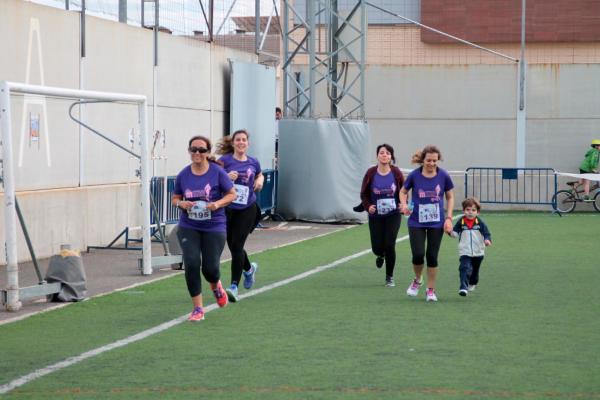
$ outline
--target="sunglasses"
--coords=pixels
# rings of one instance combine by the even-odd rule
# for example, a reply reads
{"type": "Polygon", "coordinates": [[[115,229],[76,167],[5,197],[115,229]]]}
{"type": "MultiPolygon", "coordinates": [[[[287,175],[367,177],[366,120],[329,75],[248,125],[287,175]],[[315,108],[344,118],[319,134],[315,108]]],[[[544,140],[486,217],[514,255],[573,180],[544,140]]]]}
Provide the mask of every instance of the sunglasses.
{"type": "Polygon", "coordinates": [[[203,154],[208,152],[209,151],[207,148],[201,147],[189,147],[189,149],[188,149],[190,153],[198,153],[203,154]]]}

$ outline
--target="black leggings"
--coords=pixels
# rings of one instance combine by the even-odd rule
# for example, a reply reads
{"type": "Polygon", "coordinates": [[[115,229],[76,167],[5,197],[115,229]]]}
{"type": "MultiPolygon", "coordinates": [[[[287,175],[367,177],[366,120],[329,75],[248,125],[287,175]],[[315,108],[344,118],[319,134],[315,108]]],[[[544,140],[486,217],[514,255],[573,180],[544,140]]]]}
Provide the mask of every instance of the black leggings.
{"type": "Polygon", "coordinates": [[[415,265],[423,265],[426,257],[427,261],[427,267],[433,268],[438,266],[438,255],[444,232],[443,228],[425,228],[409,227],[409,237],[412,254],[412,263],[415,265]]]}
{"type": "Polygon", "coordinates": [[[244,249],[245,242],[255,226],[257,210],[257,206],[254,202],[251,206],[241,210],[227,209],[226,213],[227,217],[227,243],[231,253],[232,258],[231,265],[231,283],[238,284],[241,278],[242,270],[249,271],[251,267],[246,251],[244,249]]]}
{"type": "Polygon", "coordinates": [[[217,283],[220,278],[220,258],[224,247],[226,236],[225,232],[212,232],[198,231],[190,228],[178,227],[177,235],[181,246],[185,268],[185,277],[188,290],[191,297],[197,296],[201,294],[201,282],[200,271],[204,276],[209,283],[217,283]]]}
{"type": "Polygon", "coordinates": [[[385,258],[386,270],[386,275],[392,277],[394,270],[396,257],[395,246],[397,237],[401,222],[401,215],[399,213],[381,217],[369,217],[369,226],[372,250],[376,256],[385,258]]]}

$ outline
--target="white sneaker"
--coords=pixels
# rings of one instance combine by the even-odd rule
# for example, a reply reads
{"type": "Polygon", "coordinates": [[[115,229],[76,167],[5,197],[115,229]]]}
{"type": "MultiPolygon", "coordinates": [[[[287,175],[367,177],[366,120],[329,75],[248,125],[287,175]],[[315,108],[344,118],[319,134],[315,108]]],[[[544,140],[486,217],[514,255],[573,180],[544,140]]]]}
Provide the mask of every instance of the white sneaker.
{"type": "Polygon", "coordinates": [[[395,283],[393,277],[386,276],[385,282],[385,286],[388,287],[395,287],[395,283]]]}
{"type": "Polygon", "coordinates": [[[468,295],[468,290],[466,289],[460,289],[458,293],[459,293],[459,295],[464,297],[468,295]]]}
{"type": "Polygon", "coordinates": [[[468,291],[470,292],[475,291],[477,285],[468,285],[468,291]]]}
{"type": "Polygon", "coordinates": [[[431,301],[436,302],[438,301],[438,299],[434,290],[435,289],[428,288],[426,292],[426,300],[427,302],[431,301]]]}
{"type": "Polygon", "coordinates": [[[413,279],[406,292],[407,295],[412,297],[416,297],[418,295],[419,291],[420,288],[423,283],[423,279],[422,276],[419,282],[415,279],[413,279]]]}

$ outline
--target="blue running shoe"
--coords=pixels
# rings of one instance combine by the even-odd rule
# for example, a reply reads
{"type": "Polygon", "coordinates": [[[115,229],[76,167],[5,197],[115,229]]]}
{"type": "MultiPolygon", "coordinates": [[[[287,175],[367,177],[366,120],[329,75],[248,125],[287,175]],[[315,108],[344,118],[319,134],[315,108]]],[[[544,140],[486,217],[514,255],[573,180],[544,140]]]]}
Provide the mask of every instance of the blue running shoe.
{"type": "Polygon", "coordinates": [[[243,271],[244,278],[244,282],[243,284],[245,289],[251,289],[255,281],[255,275],[258,269],[258,264],[254,263],[251,263],[251,269],[248,271],[243,271]]]}
{"type": "Polygon", "coordinates": [[[238,286],[235,284],[231,284],[230,287],[226,288],[226,292],[229,300],[231,302],[237,302],[238,300],[238,286]]]}

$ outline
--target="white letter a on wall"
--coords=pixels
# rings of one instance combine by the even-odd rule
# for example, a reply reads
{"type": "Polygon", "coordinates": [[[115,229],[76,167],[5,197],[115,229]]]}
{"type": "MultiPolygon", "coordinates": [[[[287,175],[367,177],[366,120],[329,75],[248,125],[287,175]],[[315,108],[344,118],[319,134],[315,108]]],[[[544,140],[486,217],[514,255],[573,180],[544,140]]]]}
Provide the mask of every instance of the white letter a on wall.
{"type": "MultiPolygon", "coordinates": [[[[27,57],[25,83],[29,84],[33,83],[45,86],[42,45],[40,31],[40,24],[38,18],[30,18],[30,24],[27,57]],[[34,34],[35,34],[39,72],[39,82],[31,82],[31,71],[34,34]]],[[[28,108],[32,105],[37,105],[42,107],[43,121],[39,130],[40,135],[39,140],[45,142],[47,165],[51,167],[50,144],[50,135],[49,131],[46,98],[33,95],[25,95],[23,103],[21,123],[21,133],[20,137],[18,166],[22,168],[23,162],[24,143],[28,141],[26,138],[26,132],[30,126],[27,122],[28,108]]]]}

